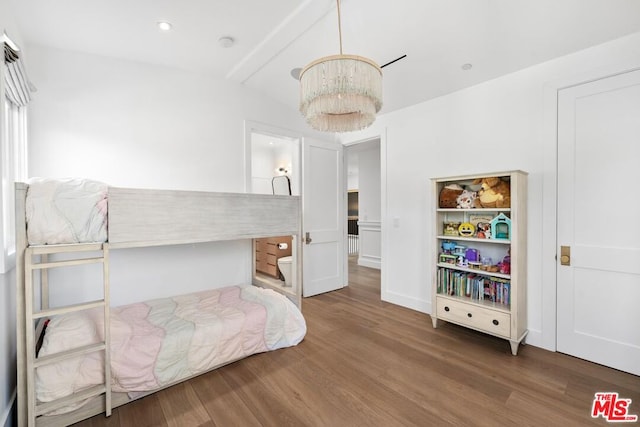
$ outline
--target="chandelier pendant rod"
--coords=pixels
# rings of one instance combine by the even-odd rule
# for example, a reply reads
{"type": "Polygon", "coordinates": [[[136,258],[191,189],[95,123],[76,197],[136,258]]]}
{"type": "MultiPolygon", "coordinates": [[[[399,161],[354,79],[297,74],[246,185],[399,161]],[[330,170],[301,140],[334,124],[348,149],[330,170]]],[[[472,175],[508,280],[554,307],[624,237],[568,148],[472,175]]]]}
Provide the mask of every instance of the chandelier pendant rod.
{"type": "Polygon", "coordinates": [[[338,23],[339,37],[340,55],[344,54],[343,53],[342,40],[341,21],[340,2],[340,0],[337,0],[337,7],[338,23]]]}

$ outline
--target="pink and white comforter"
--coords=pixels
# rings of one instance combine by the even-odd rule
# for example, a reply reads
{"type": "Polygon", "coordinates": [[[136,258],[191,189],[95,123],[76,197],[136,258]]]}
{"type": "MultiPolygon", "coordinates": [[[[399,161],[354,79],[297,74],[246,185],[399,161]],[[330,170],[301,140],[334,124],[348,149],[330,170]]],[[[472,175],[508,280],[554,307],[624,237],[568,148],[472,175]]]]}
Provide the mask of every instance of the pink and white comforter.
{"type": "MultiPolygon", "coordinates": [[[[299,344],[306,333],[306,323],[299,309],[284,296],[273,291],[252,286],[232,286],[225,288],[139,303],[111,309],[111,362],[113,391],[128,392],[150,391],[249,355],[299,344]]],[[[42,402],[50,401],[103,382],[103,355],[99,352],[38,368],[36,372],[36,387],[37,399],[42,402]]],[[[39,356],[51,354],[102,340],[102,310],[92,310],[52,318],[48,326],[39,356]]]]}

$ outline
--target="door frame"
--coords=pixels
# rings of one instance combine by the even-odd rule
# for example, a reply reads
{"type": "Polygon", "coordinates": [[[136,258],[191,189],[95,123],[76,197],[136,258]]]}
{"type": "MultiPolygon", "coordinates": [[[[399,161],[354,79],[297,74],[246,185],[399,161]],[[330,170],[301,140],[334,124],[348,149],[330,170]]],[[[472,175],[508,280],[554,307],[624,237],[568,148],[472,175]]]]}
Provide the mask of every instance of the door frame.
{"type": "Polygon", "coordinates": [[[538,335],[538,345],[550,351],[557,351],[557,323],[556,319],[557,309],[557,242],[558,164],[558,103],[559,91],[572,87],[622,74],[640,69],[637,61],[629,60],[623,60],[607,66],[595,69],[568,77],[549,81],[544,85],[543,94],[543,124],[541,137],[543,153],[543,159],[542,184],[543,188],[542,207],[542,224],[544,224],[542,236],[541,306],[542,310],[542,331],[530,331],[529,335],[538,335]]]}
{"type": "MultiPolygon", "coordinates": [[[[380,268],[381,292],[381,301],[394,301],[393,295],[390,298],[387,286],[388,282],[387,271],[385,267],[385,262],[388,258],[388,246],[386,242],[388,241],[388,225],[387,182],[387,133],[385,127],[381,132],[372,134],[364,138],[343,143],[345,149],[351,146],[375,140],[380,140],[380,166],[381,180],[380,184],[381,198],[381,264],[380,268]]],[[[347,236],[345,234],[345,269],[344,273],[347,280],[349,276],[348,267],[348,259],[347,236]]],[[[345,179],[344,200],[345,204],[344,219],[346,223],[348,215],[347,208],[347,180],[345,179]]],[[[347,172],[347,165],[345,161],[344,168],[345,178],[347,172]]]]}

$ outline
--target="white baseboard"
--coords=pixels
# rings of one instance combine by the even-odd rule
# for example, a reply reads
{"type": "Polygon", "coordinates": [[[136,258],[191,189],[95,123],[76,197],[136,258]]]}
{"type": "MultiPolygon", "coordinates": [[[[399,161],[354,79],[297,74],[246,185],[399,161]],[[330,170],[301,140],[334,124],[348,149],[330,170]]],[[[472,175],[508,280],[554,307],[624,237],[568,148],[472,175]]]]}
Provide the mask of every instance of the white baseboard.
{"type": "Polygon", "coordinates": [[[538,330],[532,330],[530,328],[524,340],[524,342],[528,345],[545,349],[551,351],[555,352],[555,349],[551,349],[543,347],[542,333],[538,330]]]}
{"type": "Polygon", "coordinates": [[[11,427],[8,423],[10,420],[16,399],[17,390],[14,388],[10,399],[7,406],[4,410],[0,419],[0,427],[11,427]]]}
{"type": "MultiPolygon", "coordinates": [[[[381,298],[384,301],[398,305],[424,313],[428,314],[431,313],[431,303],[427,301],[415,299],[415,298],[404,295],[393,293],[387,291],[382,293],[381,298]]],[[[425,321],[430,321],[430,319],[426,319],[425,321]]]]}
{"type": "Polygon", "coordinates": [[[374,257],[363,255],[358,257],[358,265],[372,268],[380,270],[381,268],[381,261],[380,257],[374,257]]]}

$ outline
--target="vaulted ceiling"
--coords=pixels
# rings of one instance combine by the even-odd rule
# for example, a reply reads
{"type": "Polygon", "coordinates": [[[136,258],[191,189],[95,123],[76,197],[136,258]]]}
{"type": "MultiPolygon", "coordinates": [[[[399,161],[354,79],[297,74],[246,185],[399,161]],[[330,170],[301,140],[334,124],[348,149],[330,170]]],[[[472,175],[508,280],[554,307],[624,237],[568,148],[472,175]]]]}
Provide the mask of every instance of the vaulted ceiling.
{"type": "MultiPolygon", "coordinates": [[[[339,53],[336,4],[334,0],[37,0],[10,0],[24,39],[28,43],[185,69],[244,84],[294,108],[298,107],[298,82],[290,74],[292,69],[303,66],[319,57],[339,53]],[[160,32],[155,24],[159,21],[169,21],[173,27],[169,32],[160,32]],[[223,48],[217,40],[226,36],[234,39],[233,47],[223,48]]],[[[341,0],[343,52],[368,57],[382,65],[404,55],[404,59],[384,68],[384,112],[389,112],[607,41],[640,31],[640,0],[341,0]],[[463,64],[471,64],[471,68],[464,71],[463,64]]]]}

